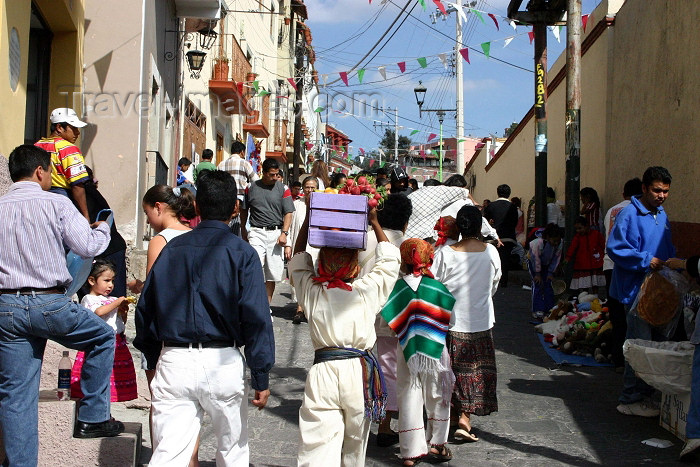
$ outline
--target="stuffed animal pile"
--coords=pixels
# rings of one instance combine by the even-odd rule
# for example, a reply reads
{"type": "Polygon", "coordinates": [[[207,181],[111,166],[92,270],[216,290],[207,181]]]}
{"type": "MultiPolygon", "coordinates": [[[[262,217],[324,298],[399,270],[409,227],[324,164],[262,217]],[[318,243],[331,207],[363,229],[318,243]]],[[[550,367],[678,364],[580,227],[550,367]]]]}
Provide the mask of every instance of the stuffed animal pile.
{"type": "Polygon", "coordinates": [[[536,330],[545,336],[545,341],[549,342],[564,353],[585,356],[592,356],[600,363],[609,362],[611,358],[612,325],[608,316],[608,308],[603,305],[597,296],[583,292],[572,302],[561,301],[549,311],[549,315],[544,318],[543,323],[535,326],[536,330]]]}

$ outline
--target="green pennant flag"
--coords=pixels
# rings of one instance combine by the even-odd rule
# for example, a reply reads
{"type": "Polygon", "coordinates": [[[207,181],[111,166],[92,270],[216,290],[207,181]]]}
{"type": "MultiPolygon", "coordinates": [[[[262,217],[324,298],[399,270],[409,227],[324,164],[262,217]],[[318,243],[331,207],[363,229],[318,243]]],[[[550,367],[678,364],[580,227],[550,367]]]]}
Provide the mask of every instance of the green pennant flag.
{"type": "Polygon", "coordinates": [[[413,173],[417,171],[417,167],[416,169],[415,167],[411,169],[411,173],[413,173]]]}
{"type": "Polygon", "coordinates": [[[424,11],[426,10],[426,5],[425,0],[419,0],[420,3],[424,11]]]}
{"type": "Polygon", "coordinates": [[[422,58],[417,58],[418,63],[419,63],[422,68],[426,68],[427,66],[427,61],[425,57],[420,57],[422,58]]]}
{"type": "Polygon", "coordinates": [[[358,79],[360,84],[362,83],[365,72],[365,69],[359,69],[357,72],[358,79]]]}
{"type": "Polygon", "coordinates": [[[415,134],[419,133],[419,130],[413,130],[410,134],[411,136],[415,134]]]}
{"type": "Polygon", "coordinates": [[[439,155],[438,151],[437,151],[433,149],[431,149],[431,153],[435,155],[437,158],[439,155]]]}
{"type": "Polygon", "coordinates": [[[322,107],[317,107],[314,112],[319,113],[323,111],[325,109],[322,107]]]}
{"type": "Polygon", "coordinates": [[[349,154],[347,154],[347,161],[351,161],[351,155],[349,154]]]}
{"type": "Polygon", "coordinates": [[[480,11],[478,11],[474,9],[470,9],[470,12],[474,13],[481,21],[482,23],[486,24],[484,19],[480,11]]]}
{"type": "Polygon", "coordinates": [[[383,168],[385,166],[386,162],[387,161],[382,161],[380,164],[380,168],[383,168]]]}
{"type": "Polygon", "coordinates": [[[489,58],[490,54],[490,52],[491,42],[483,42],[485,43],[481,43],[482,50],[483,50],[486,57],[489,58]]]}
{"type": "Polygon", "coordinates": [[[259,81],[255,80],[257,81],[253,81],[252,85],[253,85],[256,95],[259,91],[259,81]]]}
{"type": "Polygon", "coordinates": [[[263,89],[264,90],[260,90],[256,97],[260,96],[264,96],[263,97],[271,94],[271,92],[267,91],[263,89]]]}
{"type": "Polygon", "coordinates": [[[459,143],[467,141],[466,139],[459,139],[458,142],[459,143]]]}

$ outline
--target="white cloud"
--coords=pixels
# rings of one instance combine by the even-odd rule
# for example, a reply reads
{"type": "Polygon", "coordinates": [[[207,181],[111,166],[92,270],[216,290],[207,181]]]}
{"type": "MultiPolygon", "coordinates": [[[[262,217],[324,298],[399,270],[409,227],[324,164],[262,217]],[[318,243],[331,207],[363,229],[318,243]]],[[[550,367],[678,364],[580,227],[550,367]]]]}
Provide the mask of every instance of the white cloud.
{"type": "Polygon", "coordinates": [[[370,17],[379,7],[379,0],[375,0],[371,5],[366,0],[306,0],[305,2],[308,12],[310,25],[321,24],[359,23],[370,17]]]}
{"type": "Polygon", "coordinates": [[[476,80],[468,79],[464,80],[464,88],[465,92],[478,91],[482,91],[497,88],[501,85],[498,80],[486,78],[488,79],[482,79],[476,80]]]}

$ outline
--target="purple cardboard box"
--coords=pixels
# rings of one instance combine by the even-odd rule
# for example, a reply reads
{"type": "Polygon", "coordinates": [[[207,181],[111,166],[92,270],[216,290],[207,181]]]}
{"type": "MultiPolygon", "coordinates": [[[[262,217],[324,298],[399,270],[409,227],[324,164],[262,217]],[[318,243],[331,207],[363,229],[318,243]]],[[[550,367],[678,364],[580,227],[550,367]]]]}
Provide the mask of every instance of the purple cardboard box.
{"type": "Polygon", "coordinates": [[[356,248],[361,249],[366,249],[368,198],[361,195],[344,195],[316,192],[311,195],[310,203],[309,236],[309,245],[316,247],[356,248]]]}

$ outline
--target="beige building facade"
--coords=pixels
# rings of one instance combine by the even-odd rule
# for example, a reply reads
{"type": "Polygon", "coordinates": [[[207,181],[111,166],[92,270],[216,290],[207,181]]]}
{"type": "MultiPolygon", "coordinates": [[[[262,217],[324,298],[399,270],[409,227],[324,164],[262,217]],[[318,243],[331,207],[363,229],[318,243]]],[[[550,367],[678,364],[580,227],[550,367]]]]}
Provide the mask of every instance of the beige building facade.
{"type": "MultiPolygon", "coordinates": [[[[598,191],[604,210],[622,200],[622,187],[628,179],[641,176],[647,166],[656,165],[666,166],[674,177],[671,194],[666,205],[674,230],[674,241],[684,254],[700,251],[700,232],[700,196],[694,187],[700,173],[697,152],[700,130],[694,110],[700,100],[700,88],[695,84],[700,73],[700,50],[688,45],[695,40],[689,20],[700,17],[700,3],[690,0],[654,0],[647,2],[608,0],[601,3],[592,14],[596,24],[589,23],[582,45],[581,108],[581,187],[591,186],[598,191]],[[645,24],[655,27],[639,27],[645,24]]],[[[467,166],[467,179],[472,181],[472,189],[475,199],[494,198],[498,184],[507,183],[512,187],[512,196],[519,196],[525,203],[534,196],[534,146],[535,124],[531,108],[491,160],[486,151],[481,150],[467,166]]],[[[550,69],[547,108],[548,132],[548,186],[554,187],[559,201],[564,201],[565,177],[565,117],[566,101],[565,58],[563,54],[550,69]]]]}

